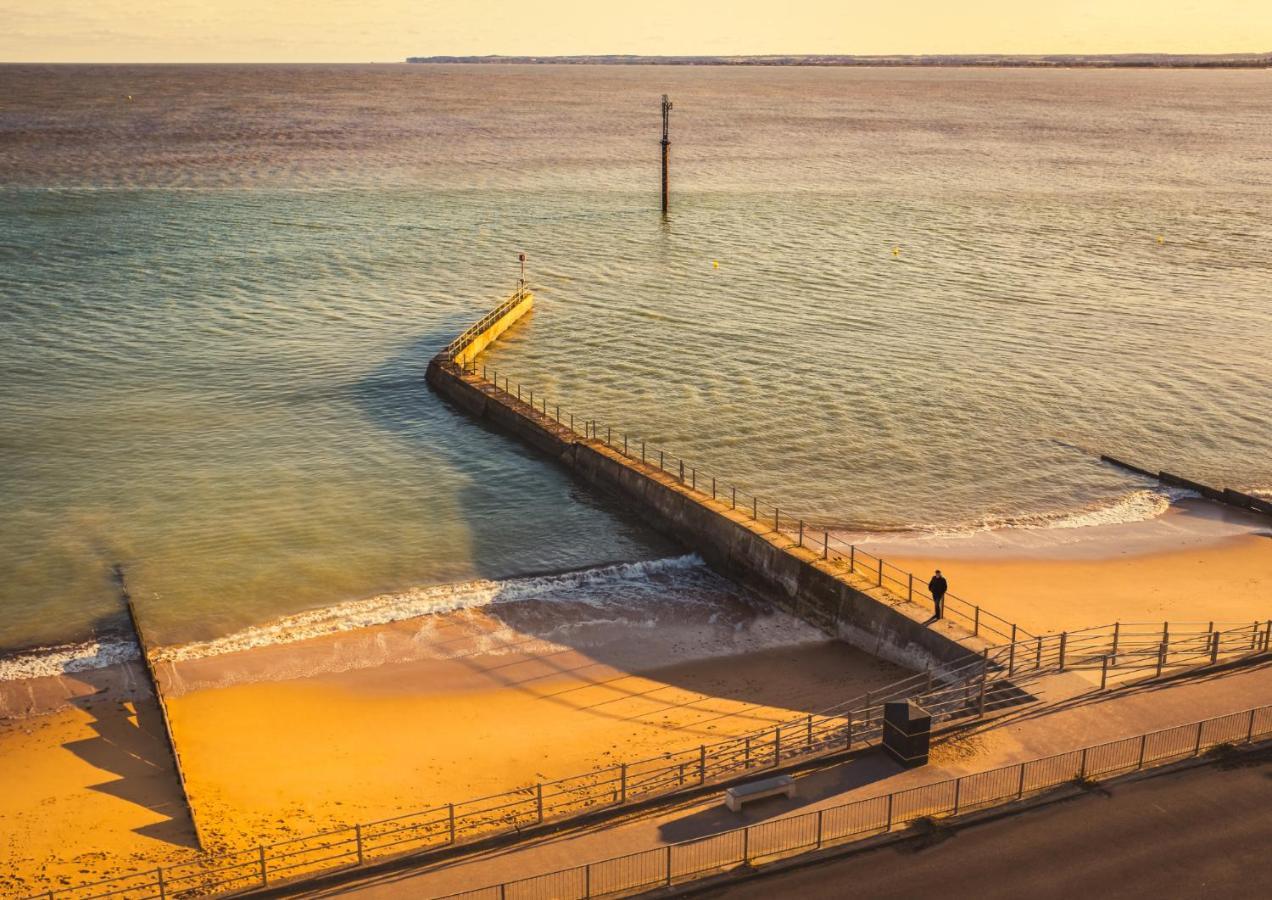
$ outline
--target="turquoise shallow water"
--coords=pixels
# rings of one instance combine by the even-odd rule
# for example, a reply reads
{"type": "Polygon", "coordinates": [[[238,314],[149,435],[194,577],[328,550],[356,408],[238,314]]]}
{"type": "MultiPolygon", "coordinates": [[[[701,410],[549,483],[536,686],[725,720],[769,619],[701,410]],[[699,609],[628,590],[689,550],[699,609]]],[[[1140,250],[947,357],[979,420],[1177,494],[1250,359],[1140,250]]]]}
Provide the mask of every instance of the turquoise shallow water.
{"type": "Polygon", "coordinates": [[[1116,453],[1237,487],[1272,489],[1272,214],[1272,81],[1265,72],[1109,72],[397,67],[0,67],[0,453],[0,647],[69,641],[119,617],[109,566],[120,561],[160,641],[208,639],[287,613],[429,584],[569,569],[678,553],[661,538],[518,445],[453,413],[423,386],[426,359],[514,284],[517,252],[527,251],[538,308],[486,361],[581,415],[618,423],[808,517],[849,527],[956,529],[1116,509],[1144,485],[1094,463],[1086,448],[1116,453]],[[673,94],[673,216],[656,215],[658,94],[673,94]]]}

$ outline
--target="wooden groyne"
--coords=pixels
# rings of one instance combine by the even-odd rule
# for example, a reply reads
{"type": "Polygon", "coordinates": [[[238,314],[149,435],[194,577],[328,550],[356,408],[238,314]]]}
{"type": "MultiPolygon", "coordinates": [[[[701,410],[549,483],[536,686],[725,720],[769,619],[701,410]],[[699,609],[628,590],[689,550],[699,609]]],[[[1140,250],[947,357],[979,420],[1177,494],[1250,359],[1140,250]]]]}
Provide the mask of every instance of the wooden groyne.
{"type": "MultiPolygon", "coordinates": [[[[914,668],[945,668],[985,649],[989,643],[948,622],[932,628],[930,611],[887,590],[882,583],[847,570],[821,547],[811,547],[755,515],[751,507],[742,508],[704,485],[641,458],[643,454],[587,423],[566,423],[559,410],[499,379],[473,364],[469,346],[490,344],[489,330],[468,330],[466,343],[453,343],[429,363],[427,379],[432,389],[472,416],[494,424],[557,461],[590,486],[616,493],[656,528],[697,552],[709,566],[827,633],[885,659],[914,668]]],[[[502,333],[529,309],[509,300],[481,321],[502,333]]]]}
{"type": "Polygon", "coordinates": [[[119,588],[120,596],[126,607],[131,625],[135,635],[144,669],[159,711],[166,742],[193,830],[196,844],[200,851],[206,850],[190,796],[179,751],[176,744],[166,703],[150,652],[148,643],[134,604],[126,585],[123,567],[116,563],[113,574],[119,588]]]}
{"type": "Polygon", "coordinates": [[[1107,463],[1142,476],[1155,479],[1168,486],[1191,490],[1210,500],[1232,506],[1247,511],[1272,516],[1272,502],[1246,493],[1227,488],[1219,489],[1164,471],[1151,471],[1105,454],[1101,454],[1100,459],[1107,463]]]}

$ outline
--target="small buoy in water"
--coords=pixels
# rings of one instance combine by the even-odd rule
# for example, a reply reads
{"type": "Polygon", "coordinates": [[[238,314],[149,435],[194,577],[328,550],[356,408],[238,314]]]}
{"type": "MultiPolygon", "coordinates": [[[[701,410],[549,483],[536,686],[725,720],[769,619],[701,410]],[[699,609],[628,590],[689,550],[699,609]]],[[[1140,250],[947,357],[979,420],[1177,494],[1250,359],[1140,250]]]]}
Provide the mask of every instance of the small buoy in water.
{"type": "Polygon", "coordinates": [[[718,269],[719,265],[718,260],[713,260],[712,263],[713,269],[718,269]]]}
{"type": "Polygon", "coordinates": [[[1159,234],[1156,239],[1158,244],[1164,244],[1165,240],[1164,236],[1159,234]]]}
{"type": "Polygon", "coordinates": [[[892,255],[895,257],[899,257],[901,254],[901,248],[898,246],[894,246],[892,250],[892,255]]]}
{"type": "Polygon", "coordinates": [[[127,95],[127,98],[126,98],[128,102],[133,102],[133,96],[131,95],[127,95]]]}

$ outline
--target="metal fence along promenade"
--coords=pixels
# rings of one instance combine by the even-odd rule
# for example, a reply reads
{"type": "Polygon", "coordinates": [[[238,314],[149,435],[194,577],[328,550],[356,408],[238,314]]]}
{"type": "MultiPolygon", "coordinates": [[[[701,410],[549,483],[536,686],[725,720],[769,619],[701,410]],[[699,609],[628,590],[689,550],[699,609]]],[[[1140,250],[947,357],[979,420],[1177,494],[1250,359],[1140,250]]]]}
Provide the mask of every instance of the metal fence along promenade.
{"type": "Polygon", "coordinates": [[[1218,747],[1250,744],[1272,737],[1272,707],[1265,706],[879,796],[562,870],[449,895],[443,900],[579,900],[636,895],[884,834],[901,829],[921,819],[953,816],[1012,802],[1075,782],[1105,779],[1201,756],[1218,747]]]}
{"type": "Polygon", "coordinates": [[[881,740],[884,702],[894,699],[912,699],[932,714],[934,723],[947,725],[1035,703],[1034,688],[1050,675],[1084,672],[1093,693],[1137,680],[1152,679],[1193,668],[1267,653],[1272,639],[1272,621],[1236,625],[1163,623],[1114,625],[1031,638],[986,650],[944,670],[920,673],[821,712],[806,714],[758,731],[486,797],[452,803],[388,819],[352,825],[237,852],[205,856],[193,861],[34,896],[94,900],[109,897],[148,900],[152,898],[211,896],[270,886],[412,854],[420,855],[638,803],[713,785],[723,785],[756,774],[877,744],[881,740]]]}
{"type": "MultiPolygon", "coordinates": [[[[1269,652],[1272,623],[1117,624],[1055,635],[1034,635],[972,603],[947,595],[944,612],[990,642],[990,647],[939,669],[920,673],[814,713],[804,714],[756,731],[504,792],[228,853],[201,856],[191,861],[34,896],[83,900],[112,897],[141,900],[232,894],[410,855],[423,855],[714,785],[876,744],[881,738],[884,702],[911,698],[945,725],[1038,701],[1037,687],[1058,673],[1080,672],[1093,692],[1134,680],[1269,652]]],[[[834,538],[827,529],[816,535],[801,522],[662,451],[653,449],[593,420],[578,420],[513,382],[482,369],[480,388],[518,398],[546,427],[565,428],[647,465],[684,486],[768,526],[833,565],[871,580],[913,602],[932,601],[913,576],[834,538]]],[[[459,337],[444,351],[451,359],[523,298],[520,291],[459,337]]],[[[754,858],[773,836],[759,826],[728,839],[757,842],[742,846],[742,859],[754,858]]],[[[819,820],[818,841],[856,833],[837,820],[819,820]]],[[[693,873],[695,862],[668,863],[673,880],[693,873]]],[[[587,867],[594,896],[612,875],[587,867]]]]}

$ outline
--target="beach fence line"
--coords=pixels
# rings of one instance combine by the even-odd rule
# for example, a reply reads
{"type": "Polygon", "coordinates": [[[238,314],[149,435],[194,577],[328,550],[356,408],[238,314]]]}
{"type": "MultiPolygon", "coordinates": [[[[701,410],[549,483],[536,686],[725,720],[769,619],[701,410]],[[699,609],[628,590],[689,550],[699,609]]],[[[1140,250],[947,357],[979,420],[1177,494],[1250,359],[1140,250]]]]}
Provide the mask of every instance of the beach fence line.
{"type": "Polygon", "coordinates": [[[884,702],[911,699],[932,714],[934,724],[947,726],[1036,702],[1028,687],[1051,674],[1087,671],[1091,692],[1266,653],[1272,641],[1272,620],[1252,623],[1121,623],[1054,635],[1036,636],[968,655],[958,665],[919,673],[825,710],[800,716],[747,734],[481,798],[437,806],[422,811],[354,825],[74,887],[33,895],[48,898],[149,900],[153,898],[213,896],[291,882],[400,857],[425,854],[651,800],[745,779],[754,775],[875,745],[882,739],[884,702]]]}
{"type": "Polygon", "coordinates": [[[1013,802],[1071,784],[1095,782],[1207,755],[1219,748],[1256,744],[1272,736],[1272,707],[1264,706],[887,794],[548,873],[448,895],[441,900],[578,900],[635,895],[699,880],[901,830],[919,820],[955,816],[1013,802]]]}
{"type": "MultiPolygon", "coordinates": [[[[796,547],[803,548],[906,601],[936,611],[926,581],[832,534],[830,528],[817,526],[782,507],[648,441],[638,435],[602,421],[578,415],[507,374],[461,357],[465,344],[453,344],[445,351],[460,373],[480,379],[482,387],[528,409],[529,418],[550,429],[564,429],[585,440],[594,441],[677,482],[681,486],[744,516],[749,522],[789,538],[796,547]]],[[[944,616],[988,643],[1011,641],[1032,635],[1026,629],[950,592],[944,598],[944,616]]]]}

